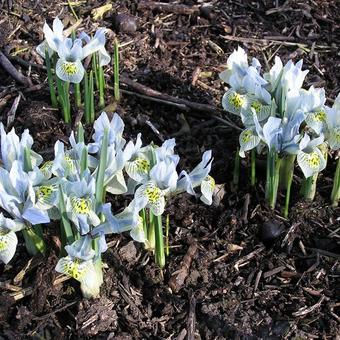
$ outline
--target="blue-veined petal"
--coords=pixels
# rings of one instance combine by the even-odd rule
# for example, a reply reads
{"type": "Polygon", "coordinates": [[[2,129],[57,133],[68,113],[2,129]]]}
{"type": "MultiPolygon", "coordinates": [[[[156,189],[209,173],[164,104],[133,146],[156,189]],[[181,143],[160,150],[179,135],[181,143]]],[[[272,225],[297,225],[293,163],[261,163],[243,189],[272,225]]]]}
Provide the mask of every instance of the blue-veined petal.
{"type": "Polygon", "coordinates": [[[216,184],[215,186],[215,182],[214,178],[209,175],[202,181],[201,186],[201,190],[202,196],[201,194],[200,200],[204,203],[208,205],[211,205],[212,203],[212,198],[214,191],[216,184]]]}
{"type": "Polygon", "coordinates": [[[12,259],[16,251],[16,249],[18,241],[15,232],[11,231],[7,231],[5,230],[0,227],[0,261],[1,261],[6,264],[12,259]]]}
{"type": "Polygon", "coordinates": [[[340,126],[338,126],[330,131],[328,141],[329,145],[332,150],[338,150],[340,147],[340,126]]]}
{"type": "Polygon", "coordinates": [[[240,148],[239,153],[241,157],[245,157],[245,152],[251,150],[256,147],[260,142],[260,137],[254,133],[253,129],[248,128],[242,131],[239,137],[240,148]]]}
{"type": "Polygon", "coordinates": [[[326,120],[327,116],[325,110],[321,109],[319,111],[313,112],[308,113],[305,120],[307,125],[311,128],[318,134],[320,134],[324,129],[326,124],[326,120]]]}
{"type": "Polygon", "coordinates": [[[308,153],[302,152],[304,151],[300,151],[297,156],[297,161],[305,177],[307,178],[316,174],[323,170],[326,166],[326,162],[323,156],[321,151],[317,148],[313,148],[315,149],[312,152],[308,153]]]}
{"type": "Polygon", "coordinates": [[[67,61],[63,59],[59,58],[56,65],[56,73],[59,78],[64,81],[72,83],[80,83],[84,76],[85,71],[83,66],[80,60],[71,61],[67,61]]]}
{"type": "Polygon", "coordinates": [[[145,243],[146,239],[143,226],[143,220],[141,216],[138,216],[138,221],[136,226],[130,231],[130,235],[134,240],[138,242],[145,243]]]}
{"type": "Polygon", "coordinates": [[[28,203],[23,212],[22,217],[33,225],[49,223],[50,219],[47,211],[42,210],[39,208],[30,203],[28,203]]]}
{"type": "Polygon", "coordinates": [[[64,274],[73,278],[80,282],[83,280],[86,274],[94,270],[92,258],[91,260],[84,261],[80,259],[76,258],[72,258],[71,256],[67,256],[60,259],[57,264],[55,270],[60,273],[64,274]]]}
{"type": "Polygon", "coordinates": [[[248,103],[248,100],[247,95],[241,94],[232,89],[229,89],[223,96],[222,101],[222,105],[223,107],[226,111],[236,115],[240,116],[241,110],[243,108],[247,107],[248,103]]]}
{"type": "Polygon", "coordinates": [[[135,197],[138,200],[143,199],[146,203],[146,207],[150,209],[156,217],[157,216],[162,215],[164,211],[165,207],[165,203],[164,192],[153,183],[153,182],[150,181],[145,184],[141,186],[136,190],[135,197]]]}

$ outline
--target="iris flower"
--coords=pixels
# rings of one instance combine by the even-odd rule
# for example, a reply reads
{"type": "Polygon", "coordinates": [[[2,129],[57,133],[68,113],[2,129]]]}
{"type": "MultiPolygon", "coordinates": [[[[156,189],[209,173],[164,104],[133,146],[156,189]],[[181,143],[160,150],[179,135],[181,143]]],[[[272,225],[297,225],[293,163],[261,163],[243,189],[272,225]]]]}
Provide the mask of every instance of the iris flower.
{"type": "Polygon", "coordinates": [[[2,165],[5,169],[10,170],[14,161],[19,161],[23,166],[25,157],[25,149],[28,149],[31,157],[32,166],[39,166],[42,162],[42,157],[38,154],[31,150],[33,143],[33,139],[26,128],[22,134],[21,138],[16,134],[14,128],[7,134],[2,123],[0,123],[0,136],[1,140],[0,157],[2,165]]]}
{"type": "Polygon", "coordinates": [[[224,82],[228,83],[231,87],[224,95],[222,99],[222,105],[225,110],[236,115],[240,116],[242,112],[244,117],[251,115],[251,108],[255,109],[259,117],[267,118],[270,114],[270,109],[271,97],[266,88],[268,84],[260,75],[261,66],[259,62],[256,58],[253,58],[251,66],[248,65],[247,56],[244,50],[239,47],[238,50],[233,52],[228,59],[227,64],[227,70],[221,73],[220,77],[224,82]]]}
{"type": "Polygon", "coordinates": [[[209,175],[213,159],[212,156],[212,152],[209,150],[204,152],[202,156],[202,160],[189,174],[184,170],[180,173],[176,189],[176,193],[185,192],[196,196],[194,189],[199,186],[201,190],[201,194],[200,198],[203,203],[210,205],[212,204],[212,197],[215,187],[215,180],[209,175]]]}
{"type": "Polygon", "coordinates": [[[81,238],[70,245],[65,246],[65,249],[68,255],[66,257],[62,257],[58,262],[56,266],[56,271],[73,278],[80,282],[83,295],[87,298],[99,296],[100,288],[103,281],[101,269],[94,262],[95,252],[92,248],[92,238],[87,235],[81,238]]]}
{"type": "Polygon", "coordinates": [[[321,171],[326,167],[326,161],[322,153],[318,147],[322,144],[324,140],[324,136],[322,134],[319,138],[311,139],[309,135],[305,134],[301,140],[299,146],[299,151],[297,155],[297,161],[303,173],[306,178],[315,175],[321,171]]]}
{"type": "Polygon", "coordinates": [[[73,182],[65,181],[63,184],[63,191],[66,196],[65,200],[66,204],[66,210],[69,218],[74,224],[80,233],[82,235],[87,234],[92,226],[96,226],[100,224],[100,220],[96,213],[95,184],[95,179],[87,172],[81,180],[73,182]]]}
{"type": "Polygon", "coordinates": [[[0,261],[6,264],[12,259],[15,253],[18,241],[16,234],[16,232],[21,230],[25,228],[25,224],[20,221],[21,220],[15,219],[5,218],[1,212],[0,214],[0,261]]]}
{"type": "Polygon", "coordinates": [[[329,145],[332,150],[338,150],[340,147],[340,95],[339,93],[332,107],[327,109],[326,124],[327,122],[327,132],[328,136],[327,140],[329,145]]]}

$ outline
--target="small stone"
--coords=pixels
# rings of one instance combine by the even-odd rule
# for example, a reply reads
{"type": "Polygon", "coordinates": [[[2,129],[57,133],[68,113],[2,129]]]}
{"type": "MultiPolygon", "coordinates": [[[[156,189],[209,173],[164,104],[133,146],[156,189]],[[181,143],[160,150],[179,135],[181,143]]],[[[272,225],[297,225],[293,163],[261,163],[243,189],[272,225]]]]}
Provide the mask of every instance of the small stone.
{"type": "Polygon", "coordinates": [[[210,20],[214,18],[213,7],[213,6],[208,5],[204,5],[200,7],[200,13],[203,18],[210,20]]]}
{"type": "Polygon", "coordinates": [[[276,221],[268,221],[264,222],[261,228],[261,239],[264,244],[264,245],[269,246],[273,245],[276,240],[282,233],[284,229],[284,226],[280,223],[276,221]]]}
{"type": "Polygon", "coordinates": [[[117,31],[118,31],[122,33],[127,33],[132,34],[130,33],[135,33],[137,29],[137,19],[133,16],[132,16],[128,14],[123,13],[119,14],[114,15],[114,25],[117,31]]]}

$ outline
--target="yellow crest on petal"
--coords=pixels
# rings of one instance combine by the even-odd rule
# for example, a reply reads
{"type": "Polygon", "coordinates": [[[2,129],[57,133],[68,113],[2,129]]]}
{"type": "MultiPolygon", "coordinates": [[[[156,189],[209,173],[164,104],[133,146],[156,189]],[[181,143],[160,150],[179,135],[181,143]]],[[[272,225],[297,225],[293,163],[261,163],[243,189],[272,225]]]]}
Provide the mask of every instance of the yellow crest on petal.
{"type": "Polygon", "coordinates": [[[91,203],[90,199],[86,198],[71,197],[71,203],[72,207],[77,214],[82,214],[86,215],[90,214],[91,207],[91,203]]]}
{"type": "Polygon", "coordinates": [[[78,65],[77,67],[76,63],[70,62],[65,62],[62,64],[62,68],[64,72],[68,75],[73,75],[77,73],[78,71],[78,65]]]}

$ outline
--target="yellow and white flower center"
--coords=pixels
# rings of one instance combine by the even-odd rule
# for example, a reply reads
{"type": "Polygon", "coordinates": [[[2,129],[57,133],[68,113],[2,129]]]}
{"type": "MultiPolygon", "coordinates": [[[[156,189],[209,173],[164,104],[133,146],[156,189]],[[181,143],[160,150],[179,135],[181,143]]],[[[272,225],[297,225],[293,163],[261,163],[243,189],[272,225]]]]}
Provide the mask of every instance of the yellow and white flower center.
{"type": "Polygon", "coordinates": [[[211,189],[211,190],[215,190],[214,189],[216,185],[214,178],[212,176],[208,175],[206,178],[206,179],[208,182],[211,189]]]}
{"type": "Polygon", "coordinates": [[[138,171],[144,173],[148,173],[150,169],[150,164],[148,160],[141,158],[137,158],[135,161],[135,162],[137,166],[138,171]]]}
{"type": "Polygon", "coordinates": [[[62,67],[64,71],[67,75],[73,75],[77,73],[78,72],[78,68],[77,64],[73,62],[69,62],[65,61],[62,65],[62,67]]]}
{"type": "Polygon", "coordinates": [[[308,154],[306,160],[307,162],[311,168],[318,168],[320,165],[320,158],[318,153],[314,152],[308,154]]]}
{"type": "Polygon", "coordinates": [[[161,191],[162,190],[155,186],[150,186],[145,189],[145,194],[147,197],[149,202],[151,203],[155,203],[159,201],[162,195],[161,191]]]}
{"type": "Polygon", "coordinates": [[[37,190],[36,193],[37,199],[42,200],[46,199],[44,198],[49,198],[52,194],[54,190],[52,185],[48,185],[44,186],[40,186],[37,190]]]}
{"type": "Polygon", "coordinates": [[[245,130],[242,135],[241,139],[243,143],[247,143],[250,142],[250,141],[253,136],[253,134],[251,130],[245,130]]]}
{"type": "Polygon", "coordinates": [[[8,245],[8,241],[5,236],[7,233],[3,232],[5,231],[0,231],[0,252],[1,252],[7,249],[8,245]]]}
{"type": "Polygon", "coordinates": [[[235,93],[229,97],[229,103],[232,105],[237,108],[241,108],[245,103],[245,99],[240,94],[236,93],[235,93]]]}
{"type": "Polygon", "coordinates": [[[85,274],[85,270],[80,268],[80,260],[76,258],[71,263],[71,261],[66,264],[65,269],[65,274],[66,274],[72,277],[77,280],[80,280],[83,275],[85,274]]]}
{"type": "Polygon", "coordinates": [[[325,111],[321,110],[317,112],[314,115],[314,120],[320,122],[325,122],[326,120],[326,115],[325,111]]]}
{"type": "Polygon", "coordinates": [[[258,101],[257,100],[255,101],[251,104],[251,108],[253,108],[257,114],[258,113],[261,111],[263,105],[258,101]]]}
{"type": "Polygon", "coordinates": [[[90,213],[91,207],[91,203],[90,199],[84,198],[72,197],[71,200],[72,207],[77,214],[89,215],[90,213]]]}
{"type": "Polygon", "coordinates": [[[40,169],[45,176],[46,176],[51,169],[53,165],[53,162],[51,161],[46,161],[40,168],[40,169]]]}

